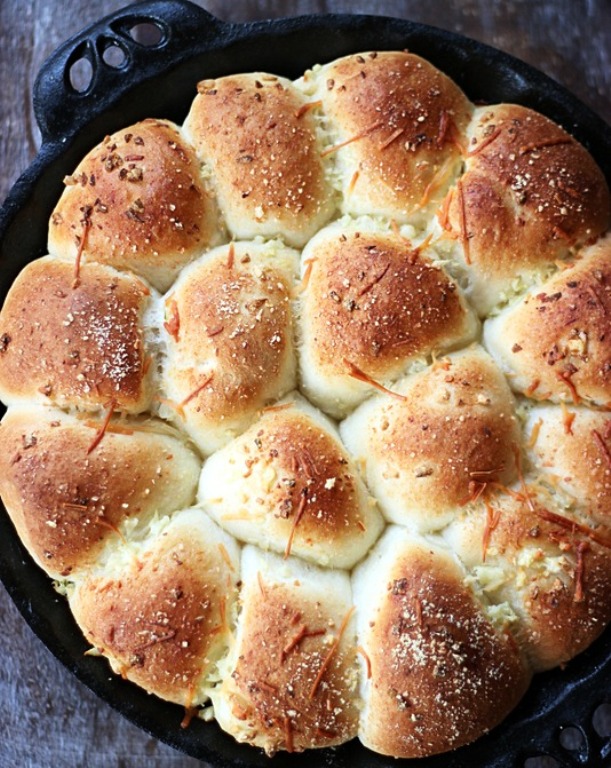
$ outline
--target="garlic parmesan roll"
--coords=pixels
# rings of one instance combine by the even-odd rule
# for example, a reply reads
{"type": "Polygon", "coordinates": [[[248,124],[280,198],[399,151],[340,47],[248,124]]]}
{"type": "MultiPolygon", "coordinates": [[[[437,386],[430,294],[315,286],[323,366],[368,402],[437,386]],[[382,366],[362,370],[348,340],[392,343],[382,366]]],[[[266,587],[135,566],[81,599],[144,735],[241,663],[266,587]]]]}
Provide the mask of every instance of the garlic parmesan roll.
{"type": "Polygon", "coordinates": [[[51,254],[75,262],[95,261],[131,271],[143,277],[160,291],[166,290],[186,263],[223,239],[223,231],[212,192],[202,177],[194,148],[186,141],[180,128],[167,120],[147,119],[114,133],[89,152],[72,174],[65,179],[66,188],[50,218],[48,247],[51,254]]]}
{"type": "Polygon", "coordinates": [[[222,728],[241,741],[261,747],[269,756],[280,750],[295,752],[340,744],[354,737],[357,731],[359,710],[354,617],[348,576],[340,571],[323,570],[294,558],[284,559],[248,546],[242,556],[242,610],[239,615],[235,646],[221,667],[222,683],[211,693],[216,717],[222,728]]]}

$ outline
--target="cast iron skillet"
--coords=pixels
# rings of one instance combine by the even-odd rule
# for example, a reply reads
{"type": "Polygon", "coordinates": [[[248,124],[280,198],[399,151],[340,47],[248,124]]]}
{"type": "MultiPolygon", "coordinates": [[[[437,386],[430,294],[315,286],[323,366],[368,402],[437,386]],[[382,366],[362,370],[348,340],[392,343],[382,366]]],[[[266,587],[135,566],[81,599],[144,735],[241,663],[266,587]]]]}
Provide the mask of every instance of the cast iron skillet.
{"type": "MultiPolygon", "coordinates": [[[[312,64],[367,49],[408,49],[423,56],[451,76],[474,102],[518,102],[540,111],[570,130],[591,152],[611,183],[611,130],[602,120],[552,80],[512,57],[461,36],[411,22],[381,17],[323,15],[249,24],[226,24],[185,0],[154,0],[125,8],[96,23],[58,49],[44,65],[34,87],[34,106],[43,144],[33,164],[17,182],[0,212],[0,301],[25,263],[46,253],[47,221],[61,192],[63,175],[71,173],[83,155],[106,135],[145,117],[165,117],[182,123],[193,97],[196,81],[235,72],[261,70],[295,78],[312,64]],[[69,71],[83,57],[90,61],[94,73],[89,87],[80,94],[71,87],[69,71]],[[153,46],[140,45],[129,33],[139,23],[154,23],[162,38],[153,46]],[[111,45],[120,47],[126,59],[118,68],[105,64],[104,54],[111,45]]],[[[603,700],[611,704],[611,627],[593,646],[564,669],[538,676],[521,704],[501,726],[474,744],[447,755],[415,761],[397,761],[370,753],[355,741],[339,748],[298,755],[279,755],[270,760],[257,750],[237,744],[214,724],[196,720],[184,731],[179,726],[183,714],[180,708],[161,701],[108,672],[107,662],[82,655],[88,647],[64,600],[54,592],[50,579],[34,565],[16,535],[8,516],[0,509],[0,577],[29,625],[60,661],[101,698],[147,732],[190,755],[209,761],[216,768],[271,766],[275,768],[387,768],[409,764],[424,768],[510,768],[523,766],[531,755],[553,754],[563,766],[601,766],[611,764],[611,739],[601,739],[591,725],[592,712],[603,700]],[[560,748],[558,736],[567,725],[575,725],[583,732],[582,749],[572,753],[560,748]]]]}

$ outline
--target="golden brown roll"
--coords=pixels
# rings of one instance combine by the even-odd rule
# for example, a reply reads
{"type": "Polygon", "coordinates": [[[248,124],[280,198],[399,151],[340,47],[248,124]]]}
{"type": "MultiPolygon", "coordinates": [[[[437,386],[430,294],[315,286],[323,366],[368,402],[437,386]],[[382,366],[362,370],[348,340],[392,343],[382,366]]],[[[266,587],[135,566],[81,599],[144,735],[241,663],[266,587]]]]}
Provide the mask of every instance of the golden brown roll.
{"type": "Polygon", "coordinates": [[[305,248],[302,255],[303,289],[300,310],[300,363],[303,391],[314,403],[336,418],[343,417],[379,385],[386,385],[405,373],[414,362],[426,360],[431,354],[470,342],[477,329],[477,321],[454,280],[433,262],[434,255],[425,247],[417,248],[399,234],[379,227],[367,220],[350,223],[342,221],[322,230],[305,248]]]}
{"type": "Polygon", "coordinates": [[[305,76],[304,86],[314,100],[320,100],[330,141],[323,154],[336,165],[342,196],[342,211],[356,215],[371,214],[420,225],[425,223],[460,168],[462,137],[471,116],[472,106],[456,84],[428,62],[416,55],[404,52],[392,51],[363,53],[338,59],[305,76]]]}
{"type": "Polygon", "coordinates": [[[565,258],[577,248],[594,240],[605,231],[611,220],[611,203],[605,178],[588,151],[560,127],[542,115],[519,105],[501,104],[476,109],[468,132],[469,140],[465,156],[466,170],[449,192],[437,215],[443,231],[458,244],[455,255],[464,262],[471,287],[470,297],[481,314],[487,314],[495,304],[505,301],[524,285],[532,283],[538,275],[553,267],[557,259],[565,258]]]}
{"type": "Polygon", "coordinates": [[[142,412],[150,407],[154,389],[155,362],[149,340],[149,309],[157,294],[133,275],[96,264],[83,265],[76,283],[72,264],[48,256],[31,262],[24,268],[9,291],[0,315],[0,396],[5,403],[33,401],[89,411],[107,408],[132,413],[142,412]]]}
{"type": "Polygon", "coordinates": [[[382,530],[383,524],[374,499],[368,493],[330,421],[300,397],[293,396],[266,410],[250,429],[206,461],[201,475],[198,496],[199,501],[220,525],[239,539],[288,555],[293,554],[324,566],[349,569],[365,555],[382,530]]]}
{"type": "Polygon", "coordinates": [[[163,515],[193,502],[200,466],[198,459],[167,426],[154,420],[139,422],[116,419],[106,424],[100,420],[79,419],[56,410],[29,406],[10,407],[0,425],[0,495],[21,539],[36,562],[53,578],[68,577],[93,566],[101,556],[106,542],[117,546],[127,531],[144,523],[154,514],[163,515]]]}
{"type": "Polygon", "coordinates": [[[364,471],[369,486],[388,520],[422,531],[434,530],[447,525],[466,503],[479,496],[487,485],[511,483],[517,476],[515,452],[521,439],[513,397],[504,378],[490,357],[478,345],[445,357],[430,368],[405,378],[395,387],[395,391],[370,398],[342,423],[340,428],[343,440],[364,471]]]}
{"type": "Polygon", "coordinates": [[[199,509],[188,509],[153,527],[146,539],[126,546],[119,546],[102,571],[94,570],[69,591],[70,604],[76,620],[96,652],[106,657],[115,672],[143,687],[148,692],[190,708],[207,700],[208,692],[214,678],[214,666],[220,655],[226,653],[232,634],[231,624],[239,577],[239,549],[233,540],[227,536],[199,509]]]}
{"type": "Polygon", "coordinates": [[[178,127],[169,121],[148,119],[110,135],[86,156],[72,174],[65,179],[66,188],[51,217],[49,229],[49,250],[51,254],[76,262],[95,261],[130,270],[144,277],[159,290],[166,290],[183,266],[206,249],[220,241],[221,230],[214,200],[200,172],[194,149],[187,143],[178,127]]]}
{"type": "Polygon", "coordinates": [[[243,239],[257,237],[282,237],[290,246],[301,247],[330,218],[336,207],[335,197],[323,169],[314,121],[301,94],[287,79],[264,73],[249,73],[202,81],[198,86],[198,92],[185,123],[185,131],[193,143],[215,190],[228,227],[233,237],[243,239]]]}
{"type": "Polygon", "coordinates": [[[358,727],[358,687],[353,610],[348,576],[340,571],[325,570],[306,564],[295,558],[284,559],[249,546],[243,552],[241,570],[243,582],[236,640],[229,656],[220,667],[222,684],[211,692],[215,715],[222,728],[238,739],[260,747],[270,756],[280,750],[294,752],[340,744],[354,737],[358,727]]]}
{"type": "Polygon", "coordinates": [[[611,236],[606,236],[595,245],[585,249],[573,265],[561,270],[542,285],[532,289],[519,301],[484,324],[484,343],[494,356],[515,390],[536,399],[546,399],[577,404],[583,401],[603,406],[611,406],[611,334],[609,330],[609,317],[611,313],[611,236]]]}
{"type": "Polygon", "coordinates": [[[611,540],[607,531],[594,526],[570,500],[539,483],[536,476],[527,477],[526,484],[480,502],[452,524],[444,534],[449,545],[470,572],[471,580],[509,620],[519,645],[527,655],[535,672],[566,663],[594,641],[611,619],[611,606],[608,598],[611,587],[611,540]]]}
{"type": "Polygon", "coordinates": [[[265,243],[234,243],[217,248],[183,271],[179,279],[164,299],[165,319],[163,333],[166,351],[161,380],[166,400],[161,414],[176,419],[205,453],[210,453],[222,446],[249,426],[261,408],[295,387],[296,375],[291,300],[298,267],[297,254],[277,241],[265,243]]]}
{"type": "Polygon", "coordinates": [[[360,719],[359,738],[368,749],[395,757],[414,758],[448,751],[475,740],[501,721],[519,701],[530,681],[530,674],[512,637],[504,626],[488,615],[485,603],[480,603],[465,582],[465,574],[447,550],[392,526],[386,532],[364,564],[358,567],[353,576],[354,601],[357,607],[358,639],[362,660],[361,691],[364,703],[360,719]]]}

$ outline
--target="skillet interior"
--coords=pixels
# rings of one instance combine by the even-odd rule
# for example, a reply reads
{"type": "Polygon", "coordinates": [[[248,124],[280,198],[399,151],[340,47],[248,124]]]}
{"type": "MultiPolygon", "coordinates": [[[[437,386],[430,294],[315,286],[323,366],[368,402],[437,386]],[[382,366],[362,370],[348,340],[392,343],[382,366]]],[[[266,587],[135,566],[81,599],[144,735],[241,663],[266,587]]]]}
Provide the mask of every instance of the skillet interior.
{"type": "MultiPolygon", "coordinates": [[[[243,71],[261,70],[295,78],[308,67],[358,50],[405,49],[423,56],[451,76],[474,102],[514,101],[538,110],[570,130],[592,153],[611,184],[611,130],[587,108],[549,78],[505,54],[457,35],[406,21],[377,17],[339,15],[317,16],[242,25],[225,24],[185,0],[160,0],[129,7],[103,20],[66,43],[45,64],[35,86],[35,110],[44,140],[39,155],[11,192],[0,213],[0,301],[16,276],[27,262],[46,253],[47,221],[62,189],[62,179],[91,147],[112,131],[146,117],[165,117],[182,123],[200,79],[243,71]],[[88,90],[78,95],[69,87],[68,72],[72,63],[84,55],[92,61],[95,75],[88,90]],[[142,47],[130,38],[126,31],[140,21],[153,22],[163,31],[158,46],[142,47]],[[127,53],[126,63],[117,70],[102,65],[100,56],[109,41],[119,41],[127,53]]],[[[208,760],[216,768],[245,766],[376,768],[407,763],[372,754],[354,742],[337,749],[302,755],[280,755],[270,760],[257,751],[237,744],[215,725],[195,720],[187,730],[180,730],[181,710],[110,674],[106,663],[82,655],[88,647],[63,598],[56,594],[48,577],[31,563],[6,514],[0,514],[0,576],[26,621],[61,662],[111,706],[156,737],[193,756],[208,760]]],[[[452,754],[416,761],[423,768],[497,768],[523,765],[527,756],[543,752],[567,758],[557,745],[557,730],[568,723],[584,723],[594,757],[611,754],[611,747],[585,725],[604,691],[611,690],[611,632],[609,628],[602,638],[564,670],[538,676],[518,709],[489,736],[452,754]]]]}

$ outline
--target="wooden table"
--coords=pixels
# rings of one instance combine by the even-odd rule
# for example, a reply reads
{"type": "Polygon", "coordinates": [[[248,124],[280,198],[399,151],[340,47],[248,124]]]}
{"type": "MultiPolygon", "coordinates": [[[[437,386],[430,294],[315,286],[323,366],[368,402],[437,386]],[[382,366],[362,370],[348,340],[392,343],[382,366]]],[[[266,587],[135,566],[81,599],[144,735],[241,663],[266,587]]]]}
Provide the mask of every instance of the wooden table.
{"type": "MultiPolygon", "coordinates": [[[[4,767],[52,768],[65,767],[109,768],[113,766],[160,768],[202,766],[199,761],[185,757],[138,730],[90,693],[57,663],[24,622],[4,590],[0,587],[0,765],[4,767]]],[[[407,0],[398,3],[388,0],[295,0],[274,3],[269,0],[200,0],[200,4],[221,18],[236,21],[319,12],[353,12],[398,16],[454,30],[505,50],[528,61],[561,82],[611,123],[611,4],[606,0],[512,0],[502,3],[489,0],[407,0]]],[[[0,0],[0,199],[4,198],[11,186],[35,155],[39,140],[31,106],[32,84],[40,65],[55,47],[86,25],[126,4],[123,0],[0,0]]]]}

